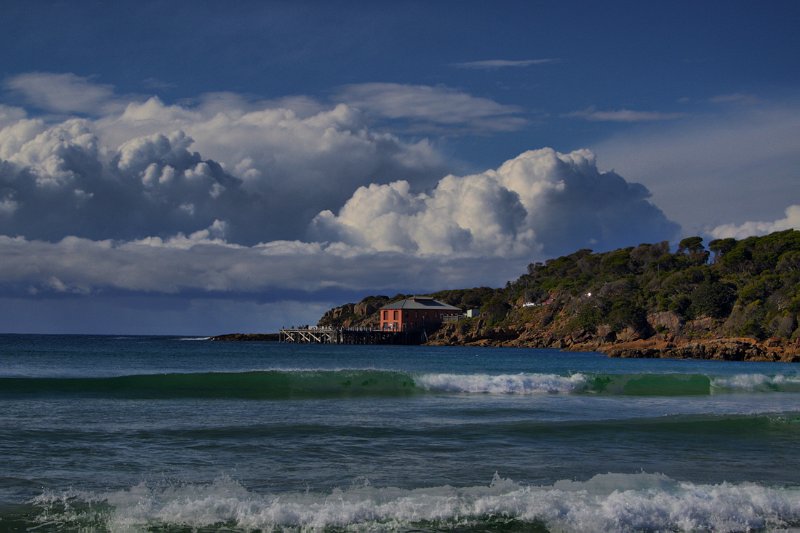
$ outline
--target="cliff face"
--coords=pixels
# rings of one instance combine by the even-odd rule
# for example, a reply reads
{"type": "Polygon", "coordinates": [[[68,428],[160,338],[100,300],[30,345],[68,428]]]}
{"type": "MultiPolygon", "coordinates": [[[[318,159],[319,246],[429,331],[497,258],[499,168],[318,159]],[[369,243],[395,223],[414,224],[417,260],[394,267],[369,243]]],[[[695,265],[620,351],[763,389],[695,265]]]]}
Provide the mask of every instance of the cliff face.
{"type": "MultiPolygon", "coordinates": [[[[433,297],[462,308],[480,308],[480,317],[446,325],[429,337],[431,344],[549,347],[572,350],[597,350],[619,357],[656,357],[715,358],[731,360],[797,361],[800,357],[800,231],[791,230],[737,241],[733,239],[712,240],[707,251],[699,237],[685,238],[674,253],[667,243],[649,244],[602,253],[580,250],[570,255],[529,265],[528,272],[502,289],[480,288],[434,292],[433,297]]],[[[373,326],[378,324],[377,308],[396,298],[372,297],[328,311],[320,325],[373,326]]]]}
{"type": "Polygon", "coordinates": [[[348,303],[329,310],[321,317],[318,323],[319,326],[341,328],[364,327],[375,328],[379,327],[379,319],[378,310],[391,300],[386,296],[370,296],[357,303],[348,303]]]}

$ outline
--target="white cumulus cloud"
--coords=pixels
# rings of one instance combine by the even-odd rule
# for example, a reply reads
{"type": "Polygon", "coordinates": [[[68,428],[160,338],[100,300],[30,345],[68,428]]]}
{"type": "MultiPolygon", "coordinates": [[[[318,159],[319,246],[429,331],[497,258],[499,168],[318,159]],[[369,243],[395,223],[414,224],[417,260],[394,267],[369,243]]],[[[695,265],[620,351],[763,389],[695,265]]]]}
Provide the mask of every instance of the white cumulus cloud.
{"type": "Polygon", "coordinates": [[[0,130],[0,153],[8,157],[0,161],[0,191],[5,215],[0,222],[0,233],[56,241],[68,235],[96,239],[129,239],[151,235],[166,235],[203,229],[217,219],[239,223],[247,213],[258,213],[257,195],[243,193],[240,180],[225,172],[219,164],[211,160],[203,160],[199,154],[188,149],[193,141],[182,131],[132,138],[116,150],[102,145],[92,122],[82,119],[72,119],[50,126],[24,121],[0,130]]]}
{"type": "Polygon", "coordinates": [[[585,149],[563,155],[549,148],[526,152],[493,170],[464,177],[446,176],[429,192],[413,192],[407,181],[360,187],[336,214],[329,210],[321,212],[312,222],[313,234],[322,241],[339,241],[380,251],[394,251],[419,255],[492,256],[512,257],[527,254],[553,255],[581,247],[611,248],[618,245],[673,238],[678,230],[648,199],[649,193],[643,186],[627,182],[613,172],[602,173],[597,168],[593,154],[585,149]]]}
{"type": "Polygon", "coordinates": [[[748,221],[741,224],[725,224],[717,226],[711,231],[711,235],[716,238],[735,238],[740,239],[752,236],[756,236],[765,235],[773,232],[791,229],[800,229],[800,205],[791,205],[785,209],[785,217],[774,221],[748,221]]]}
{"type": "MultiPolygon", "coordinates": [[[[371,129],[361,114],[351,106],[340,104],[312,109],[305,100],[299,101],[300,111],[285,107],[271,107],[274,103],[252,103],[228,95],[206,100],[194,107],[167,105],[155,97],[141,103],[132,101],[120,117],[109,117],[97,123],[98,135],[109,145],[124,145],[133,137],[158,135],[173,131],[182,131],[195,142],[191,146],[206,158],[218,162],[229,173],[242,180],[241,190],[258,202],[256,217],[248,227],[239,226],[238,230],[250,242],[275,238],[296,238],[301,236],[309,220],[320,210],[341,205],[355,188],[375,180],[409,179],[430,182],[444,172],[445,160],[427,139],[407,142],[394,135],[371,129]]],[[[283,106],[298,103],[294,100],[279,102],[283,106]]]]}
{"type": "MultiPolygon", "coordinates": [[[[252,101],[237,95],[219,94],[205,97],[195,104],[167,105],[155,97],[144,100],[132,99],[97,118],[74,118],[52,121],[26,118],[26,114],[12,107],[0,108],[0,195],[4,204],[0,233],[53,241],[69,235],[94,239],[133,239],[151,235],[164,236],[201,230],[217,219],[229,223],[229,240],[251,244],[270,240],[302,238],[310,219],[322,209],[339,207],[358,186],[376,180],[408,179],[430,183],[444,173],[445,160],[426,139],[407,143],[396,136],[371,129],[357,110],[345,104],[312,106],[307,99],[289,99],[278,102],[252,101]],[[283,106],[298,105],[299,111],[283,106]]],[[[16,84],[49,81],[41,74],[11,79],[16,84]]],[[[124,100],[112,94],[108,97],[117,102],[124,100]]],[[[103,86],[97,96],[108,95],[103,86]]]]}

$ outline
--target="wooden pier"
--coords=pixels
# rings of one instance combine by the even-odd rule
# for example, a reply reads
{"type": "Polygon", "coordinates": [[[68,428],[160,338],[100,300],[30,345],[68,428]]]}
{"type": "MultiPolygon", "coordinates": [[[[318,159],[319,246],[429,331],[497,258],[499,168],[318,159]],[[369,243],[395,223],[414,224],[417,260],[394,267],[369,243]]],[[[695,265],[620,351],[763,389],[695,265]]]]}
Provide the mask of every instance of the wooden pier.
{"type": "Polygon", "coordinates": [[[319,344],[363,344],[367,345],[388,344],[419,344],[427,338],[423,331],[405,332],[388,331],[360,328],[341,328],[307,327],[305,328],[282,328],[279,333],[279,342],[294,343],[319,344]]]}

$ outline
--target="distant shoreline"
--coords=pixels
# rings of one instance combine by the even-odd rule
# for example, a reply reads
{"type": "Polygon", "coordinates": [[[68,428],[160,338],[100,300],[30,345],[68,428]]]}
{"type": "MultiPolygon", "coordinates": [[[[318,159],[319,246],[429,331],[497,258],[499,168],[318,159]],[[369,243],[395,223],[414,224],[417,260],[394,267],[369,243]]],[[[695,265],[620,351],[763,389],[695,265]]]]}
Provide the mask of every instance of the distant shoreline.
{"type": "Polygon", "coordinates": [[[230,334],[226,334],[211,336],[207,339],[211,341],[234,342],[275,342],[279,341],[279,333],[232,333],[230,334]]]}

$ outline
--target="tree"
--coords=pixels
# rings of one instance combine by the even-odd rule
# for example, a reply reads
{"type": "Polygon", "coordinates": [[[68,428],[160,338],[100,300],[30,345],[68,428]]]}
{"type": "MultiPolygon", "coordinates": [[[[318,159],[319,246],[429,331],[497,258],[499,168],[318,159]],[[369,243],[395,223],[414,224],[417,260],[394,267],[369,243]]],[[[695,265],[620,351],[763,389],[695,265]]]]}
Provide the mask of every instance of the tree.
{"type": "Polygon", "coordinates": [[[733,238],[725,238],[723,239],[716,239],[709,242],[709,249],[714,253],[714,257],[713,261],[716,263],[720,258],[732,250],[736,245],[737,241],[733,238]]]}
{"type": "Polygon", "coordinates": [[[502,295],[498,293],[493,296],[482,308],[481,310],[491,324],[495,324],[505,319],[511,307],[508,304],[504,299],[502,295]]]}
{"type": "Polygon", "coordinates": [[[692,264],[703,264],[707,262],[709,254],[709,252],[705,250],[702,243],[703,239],[698,236],[693,237],[687,237],[680,241],[678,248],[678,254],[687,255],[692,264]]]}
{"type": "Polygon", "coordinates": [[[690,311],[693,316],[707,316],[715,318],[724,318],[729,315],[737,297],[735,287],[715,280],[706,280],[694,289],[691,295],[691,302],[690,311]]]}
{"type": "Polygon", "coordinates": [[[688,237],[681,240],[678,247],[678,252],[683,254],[687,253],[691,255],[704,251],[704,248],[702,242],[703,241],[702,237],[695,236],[693,237],[688,237]]]}

